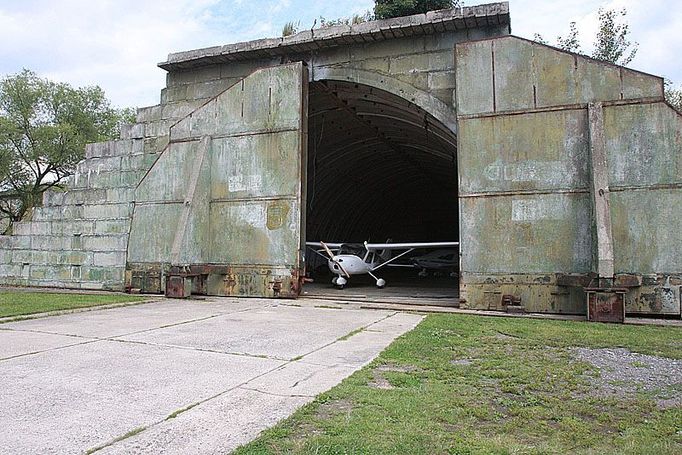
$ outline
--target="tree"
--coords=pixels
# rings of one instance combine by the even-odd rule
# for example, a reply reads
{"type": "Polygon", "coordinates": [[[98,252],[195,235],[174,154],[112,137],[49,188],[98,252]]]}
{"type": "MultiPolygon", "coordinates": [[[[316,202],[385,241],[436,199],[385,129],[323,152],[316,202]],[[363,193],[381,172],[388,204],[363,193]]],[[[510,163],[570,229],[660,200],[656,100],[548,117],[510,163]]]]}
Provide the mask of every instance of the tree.
{"type": "Polygon", "coordinates": [[[628,40],[629,28],[627,22],[619,23],[617,19],[619,16],[625,19],[627,12],[624,7],[621,11],[598,9],[599,27],[594,45],[595,48],[592,56],[597,59],[626,66],[634,59],[638,49],[638,43],[632,43],[628,40]]]}
{"type": "Polygon", "coordinates": [[[376,19],[385,19],[395,17],[424,13],[430,11],[455,7],[459,5],[459,0],[375,0],[375,5],[374,12],[376,19]]]}
{"type": "Polygon", "coordinates": [[[664,79],[664,91],[665,97],[667,102],[681,114],[682,114],[682,88],[675,88],[673,82],[668,79],[664,79]]]}
{"type": "Polygon", "coordinates": [[[133,109],[113,109],[102,88],[96,86],[80,88],[74,88],[67,84],[53,82],[39,77],[27,69],[18,74],[0,79],[0,190],[12,197],[0,199],[0,213],[10,218],[10,222],[19,221],[30,208],[41,203],[43,192],[62,183],[66,177],[74,172],[76,164],[84,158],[84,147],[86,143],[105,141],[118,137],[121,125],[134,121],[133,109]]]}
{"type": "MultiPolygon", "coordinates": [[[[628,38],[630,31],[627,23],[618,21],[619,17],[625,19],[627,11],[624,7],[621,11],[598,9],[599,28],[595,39],[592,57],[601,60],[620,65],[627,65],[633,60],[638,50],[638,43],[632,43],[628,38]]],[[[575,22],[571,22],[569,33],[566,37],[558,36],[556,46],[567,51],[581,53],[579,33],[575,22]]],[[[534,39],[543,44],[548,44],[541,35],[536,33],[534,39]]]]}

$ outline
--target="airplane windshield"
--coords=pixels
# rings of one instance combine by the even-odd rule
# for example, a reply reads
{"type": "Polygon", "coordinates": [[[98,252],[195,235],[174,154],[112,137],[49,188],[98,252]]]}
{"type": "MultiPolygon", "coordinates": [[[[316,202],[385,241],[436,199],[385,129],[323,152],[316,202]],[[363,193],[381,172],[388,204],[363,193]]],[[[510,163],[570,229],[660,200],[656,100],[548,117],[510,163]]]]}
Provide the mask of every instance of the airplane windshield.
{"type": "Polygon", "coordinates": [[[363,257],[366,251],[364,245],[362,244],[347,243],[340,246],[339,254],[355,255],[355,256],[363,257]]]}

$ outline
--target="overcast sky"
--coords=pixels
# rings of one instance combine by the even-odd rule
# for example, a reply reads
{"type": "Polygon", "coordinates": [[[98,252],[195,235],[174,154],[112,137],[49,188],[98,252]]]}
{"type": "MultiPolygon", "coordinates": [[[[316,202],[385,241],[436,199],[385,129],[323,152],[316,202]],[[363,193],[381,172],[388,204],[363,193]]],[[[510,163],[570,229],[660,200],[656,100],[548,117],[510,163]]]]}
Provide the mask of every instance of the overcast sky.
{"type": "MultiPolygon", "coordinates": [[[[168,53],[266,37],[280,36],[282,27],[288,20],[300,21],[301,28],[310,28],[317,17],[331,19],[363,12],[373,8],[373,0],[12,0],[0,0],[0,76],[18,73],[23,67],[33,70],[40,75],[77,86],[100,85],[116,106],[144,106],[158,103],[159,93],[165,84],[165,72],[156,66],[168,53]]],[[[585,51],[589,53],[597,25],[596,12],[601,5],[607,8],[627,8],[632,40],[639,43],[639,52],[630,67],[670,78],[679,85],[682,81],[682,41],[679,36],[682,29],[682,0],[568,0],[555,2],[546,0],[510,0],[512,34],[530,38],[537,32],[551,42],[568,31],[569,22],[576,21],[582,36],[585,51]]],[[[486,1],[465,0],[464,5],[475,5],[486,1]]]]}

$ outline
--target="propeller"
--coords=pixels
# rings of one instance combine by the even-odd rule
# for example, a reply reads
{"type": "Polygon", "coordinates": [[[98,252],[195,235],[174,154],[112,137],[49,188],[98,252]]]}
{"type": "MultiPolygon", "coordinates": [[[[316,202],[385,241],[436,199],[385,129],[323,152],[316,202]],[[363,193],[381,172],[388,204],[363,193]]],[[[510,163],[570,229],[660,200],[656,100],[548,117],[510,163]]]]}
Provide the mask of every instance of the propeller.
{"type": "Polygon", "coordinates": [[[339,266],[340,270],[342,271],[346,278],[350,278],[350,275],[339,261],[334,255],[330,248],[323,242],[321,240],[320,243],[329,257],[330,260],[339,266]]]}

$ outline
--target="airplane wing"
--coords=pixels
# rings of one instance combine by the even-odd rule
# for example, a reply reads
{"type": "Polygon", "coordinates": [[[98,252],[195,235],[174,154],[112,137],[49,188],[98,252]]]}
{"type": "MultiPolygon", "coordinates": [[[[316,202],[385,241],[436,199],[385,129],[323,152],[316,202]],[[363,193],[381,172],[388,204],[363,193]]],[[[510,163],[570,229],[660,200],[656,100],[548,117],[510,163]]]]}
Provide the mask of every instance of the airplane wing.
{"type": "Polygon", "coordinates": [[[454,248],[458,246],[460,242],[417,242],[415,243],[365,243],[365,246],[368,251],[385,250],[421,249],[454,248]]]}
{"type": "MultiPolygon", "coordinates": [[[[326,246],[332,250],[337,250],[341,247],[342,243],[336,243],[324,242],[326,246]]],[[[306,242],[306,246],[313,248],[323,248],[322,243],[320,242],[306,242]]]]}

